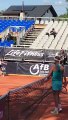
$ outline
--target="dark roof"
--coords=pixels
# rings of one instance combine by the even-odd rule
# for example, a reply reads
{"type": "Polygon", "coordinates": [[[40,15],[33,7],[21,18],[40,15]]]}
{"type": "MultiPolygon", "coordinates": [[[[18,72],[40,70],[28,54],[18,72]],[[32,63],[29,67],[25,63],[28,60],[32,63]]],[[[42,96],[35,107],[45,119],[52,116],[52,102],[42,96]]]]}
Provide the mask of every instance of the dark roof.
{"type": "MultiPolygon", "coordinates": [[[[51,6],[53,5],[25,5],[24,8],[23,8],[26,15],[26,16],[33,17],[42,17],[46,12],[46,11],[50,9],[50,10],[53,15],[54,18],[55,16],[56,18],[57,14],[53,7],[51,6]]],[[[2,14],[5,15],[19,15],[22,9],[22,6],[11,6],[2,14]]]]}

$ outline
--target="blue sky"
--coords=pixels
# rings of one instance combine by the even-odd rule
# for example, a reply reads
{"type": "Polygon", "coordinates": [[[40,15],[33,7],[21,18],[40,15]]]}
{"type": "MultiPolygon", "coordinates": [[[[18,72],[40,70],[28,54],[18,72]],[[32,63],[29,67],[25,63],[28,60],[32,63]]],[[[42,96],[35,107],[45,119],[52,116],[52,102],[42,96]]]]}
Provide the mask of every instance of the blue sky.
{"type": "Polygon", "coordinates": [[[24,4],[27,5],[34,5],[39,4],[40,5],[44,5],[48,4],[53,5],[53,6],[58,14],[58,15],[63,14],[67,11],[66,10],[67,5],[65,1],[65,0],[1,0],[0,5],[0,10],[4,10],[8,8],[9,6],[14,5],[21,5],[22,3],[22,1],[24,1],[24,4]]]}

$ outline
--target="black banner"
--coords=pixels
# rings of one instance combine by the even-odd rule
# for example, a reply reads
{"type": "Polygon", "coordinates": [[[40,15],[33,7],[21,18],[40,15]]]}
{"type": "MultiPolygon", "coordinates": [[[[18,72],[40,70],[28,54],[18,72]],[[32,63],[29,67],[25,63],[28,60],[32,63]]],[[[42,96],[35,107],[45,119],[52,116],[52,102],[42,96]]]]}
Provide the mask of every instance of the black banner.
{"type": "Polygon", "coordinates": [[[25,62],[23,63],[18,63],[17,68],[17,73],[23,74],[34,75],[47,75],[49,73],[50,65],[50,64],[36,63],[30,63],[26,62],[28,63],[25,62]]]}
{"type": "Polygon", "coordinates": [[[20,74],[33,75],[47,75],[49,72],[51,64],[35,63],[27,62],[22,62],[24,63],[20,62],[12,62],[14,63],[10,62],[7,64],[6,70],[8,75],[9,74],[20,74]]]}
{"type": "MultiPolygon", "coordinates": [[[[50,70],[50,66],[51,68],[52,63],[39,63],[25,62],[8,62],[6,68],[6,73],[9,74],[19,74],[32,75],[42,75],[43,76],[48,75],[48,74],[50,70]]],[[[68,65],[65,65],[65,76],[68,77],[68,65]]]]}
{"type": "MultiPolygon", "coordinates": [[[[18,47],[20,48],[16,47],[12,47],[14,48],[8,47],[9,48],[5,47],[0,47],[0,58],[2,58],[2,56],[5,60],[16,61],[29,61],[44,62],[48,62],[46,61],[50,62],[54,61],[54,58],[57,52],[59,52],[59,50],[45,50],[41,49],[43,50],[35,49],[37,50],[33,49],[26,49],[22,48],[18,47]]],[[[67,53],[68,55],[68,51],[66,51],[67,53]]]]}
{"type": "Polygon", "coordinates": [[[50,50],[39,50],[35,49],[37,50],[33,49],[28,49],[18,48],[14,47],[16,48],[5,48],[4,53],[4,59],[7,60],[5,59],[19,61],[29,60],[38,61],[36,60],[41,61],[53,61],[56,53],[58,51],[50,50]]]}
{"type": "Polygon", "coordinates": [[[4,54],[4,58],[6,61],[6,59],[10,60],[8,59],[13,60],[19,61],[20,59],[20,61],[27,60],[43,60],[44,54],[43,50],[34,50],[30,49],[16,48],[5,48],[4,54]]]}
{"type": "Polygon", "coordinates": [[[17,63],[15,62],[7,62],[7,65],[5,65],[6,73],[9,74],[16,74],[17,72],[17,63]]]}

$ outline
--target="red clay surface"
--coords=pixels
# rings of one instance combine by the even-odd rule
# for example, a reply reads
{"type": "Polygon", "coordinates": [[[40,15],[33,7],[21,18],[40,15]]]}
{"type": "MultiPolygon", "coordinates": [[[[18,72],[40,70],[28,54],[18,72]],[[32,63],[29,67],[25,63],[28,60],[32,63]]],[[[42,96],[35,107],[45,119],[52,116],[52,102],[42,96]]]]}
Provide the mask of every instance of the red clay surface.
{"type": "MultiPolygon", "coordinates": [[[[63,94],[62,92],[60,96],[61,98],[63,110],[61,114],[60,112],[59,115],[55,116],[50,113],[53,108],[54,108],[54,104],[53,95],[51,94],[42,100],[42,101],[38,106],[28,118],[27,120],[68,120],[68,91],[67,94],[63,94]]],[[[6,94],[9,90],[20,87],[21,86],[23,86],[33,82],[43,77],[24,76],[16,75],[10,75],[8,76],[4,76],[6,77],[0,76],[0,96],[6,94]]],[[[67,85],[67,91],[68,89],[68,83],[67,85]]]]}
{"type": "Polygon", "coordinates": [[[7,93],[8,92],[10,92],[8,91],[19,87],[24,86],[38,80],[41,78],[43,77],[41,77],[37,76],[39,77],[35,76],[29,76],[23,75],[25,76],[21,75],[10,75],[3,77],[4,76],[0,76],[0,96],[1,96],[7,93]]]}
{"type": "Polygon", "coordinates": [[[59,115],[53,115],[51,114],[51,110],[53,110],[54,106],[53,95],[51,94],[43,100],[38,106],[31,116],[30,116],[28,120],[68,120],[68,95],[66,94],[67,95],[61,94],[61,98],[63,110],[62,113],[57,114],[59,115]]]}
{"type": "Polygon", "coordinates": [[[48,96],[42,100],[42,101],[38,106],[31,116],[30,116],[28,120],[68,120],[68,81],[67,83],[67,93],[65,94],[62,93],[60,94],[62,106],[63,109],[62,113],[57,114],[59,115],[53,115],[51,114],[51,110],[55,109],[54,108],[54,101],[52,93],[48,96]]]}

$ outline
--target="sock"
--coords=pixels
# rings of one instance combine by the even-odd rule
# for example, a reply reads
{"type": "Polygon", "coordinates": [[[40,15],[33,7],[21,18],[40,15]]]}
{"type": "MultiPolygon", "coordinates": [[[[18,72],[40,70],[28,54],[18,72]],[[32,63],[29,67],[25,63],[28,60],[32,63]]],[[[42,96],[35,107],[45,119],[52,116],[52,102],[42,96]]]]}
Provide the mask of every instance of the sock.
{"type": "Polygon", "coordinates": [[[58,108],[62,108],[61,104],[58,104],[58,108]]]}
{"type": "Polygon", "coordinates": [[[58,111],[58,109],[59,108],[55,107],[55,110],[58,111]]]}

